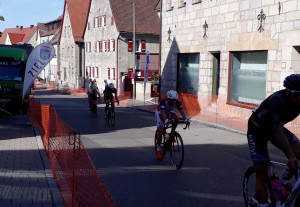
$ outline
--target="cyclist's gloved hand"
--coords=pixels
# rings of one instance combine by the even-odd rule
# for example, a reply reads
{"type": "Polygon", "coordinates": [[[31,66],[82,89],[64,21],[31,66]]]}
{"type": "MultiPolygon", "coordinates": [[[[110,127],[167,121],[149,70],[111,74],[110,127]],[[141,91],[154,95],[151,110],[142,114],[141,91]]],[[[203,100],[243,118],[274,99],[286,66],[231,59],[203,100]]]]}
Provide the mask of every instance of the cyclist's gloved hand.
{"type": "Polygon", "coordinates": [[[170,121],[169,119],[165,119],[164,124],[167,125],[171,122],[170,121]]]}

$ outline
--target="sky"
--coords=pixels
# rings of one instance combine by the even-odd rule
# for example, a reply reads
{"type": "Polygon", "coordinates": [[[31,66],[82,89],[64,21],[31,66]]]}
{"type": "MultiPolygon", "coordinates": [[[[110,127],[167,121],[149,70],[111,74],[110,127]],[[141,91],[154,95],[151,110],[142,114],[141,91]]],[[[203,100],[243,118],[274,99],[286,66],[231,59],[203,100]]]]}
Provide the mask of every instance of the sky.
{"type": "Polygon", "coordinates": [[[6,28],[14,28],[17,26],[30,27],[30,25],[37,25],[37,23],[46,23],[56,19],[63,14],[64,4],[65,0],[0,0],[0,16],[4,17],[5,21],[0,21],[0,31],[2,31],[6,28]]]}

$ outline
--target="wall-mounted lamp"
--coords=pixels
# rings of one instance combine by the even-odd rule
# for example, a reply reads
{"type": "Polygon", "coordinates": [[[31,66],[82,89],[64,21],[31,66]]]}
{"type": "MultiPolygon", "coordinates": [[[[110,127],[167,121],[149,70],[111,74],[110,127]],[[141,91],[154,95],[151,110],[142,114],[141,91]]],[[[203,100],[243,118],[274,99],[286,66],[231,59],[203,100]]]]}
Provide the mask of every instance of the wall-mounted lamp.
{"type": "Polygon", "coordinates": [[[171,42],[171,38],[170,37],[171,31],[170,26],[168,31],[167,31],[169,36],[168,37],[168,42],[170,43],[171,42]]]}
{"type": "Polygon", "coordinates": [[[203,26],[204,30],[204,33],[203,38],[207,38],[208,37],[206,33],[207,31],[208,25],[205,19],[205,22],[203,26]]]}
{"type": "Polygon", "coordinates": [[[260,27],[259,25],[258,31],[260,31],[260,32],[264,30],[263,25],[266,18],[266,16],[263,12],[263,8],[260,13],[257,17],[257,18],[260,22],[260,27]]]}
{"type": "Polygon", "coordinates": [[[279,15],[281,14],[281,10],[282,8],[280,0],[278,3],[279,15]]]}

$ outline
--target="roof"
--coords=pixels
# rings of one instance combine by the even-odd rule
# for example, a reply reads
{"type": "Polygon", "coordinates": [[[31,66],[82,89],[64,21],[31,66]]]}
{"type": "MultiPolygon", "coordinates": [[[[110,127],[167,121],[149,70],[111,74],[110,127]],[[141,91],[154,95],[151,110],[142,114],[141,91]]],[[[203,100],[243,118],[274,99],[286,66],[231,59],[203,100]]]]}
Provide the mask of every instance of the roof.
{"type": "MultiPolygon", "coordinates": [[[[157,12],[157,5],[160,0],[135,0],[135,11],[136,33],[152,34],[159,35],[160,33],[160,19],[157,12]]],[[[133,32],[133,7],[132,3],[127,3],[130,1],[124,0],[109,0],[116,25],[118,32],[133,32]]]]}
{"type": "Polygon", "coordinates": [[[83,38],[88,17],[91,0],[66,0],[65,2],[64,13],[66,12],[66,8],[67,8],[69,13],[71,25],[73,36],[75,42],[84,42],[83,38]]]}
{"type": "Polygon", "coordinates": [[[37,28],[36,26],[31,26],[26,28],[22,27],[10,28],[6,28],[2,33],[2,35],[0,39],[0,44],[5,44],[5,41],[8,34],[10,38],[12,37],[15,39],[13,40],[11,39],[13,45],[13,41],[15,41],[20,40],[17,38],[19,38],[23,35],[21,42],[28,43],[32,37],[35,32],[36,32],[37,28]],[[20,35],[17,35],[18,34],[20,35]]]}
{"type": "Polygon", "coordinates": [[[16,44],[20,42],[23,42],[23,37],[24,39],[25,34],[12,33],[8,33],[9,39],[10,37],[11,44],[16,44]]]}
{"type": "Polygon", "coordinates": [[[46,23],[38,23],[37,28],[38,26],[39,33],[41,37],[46,36],[54,35],[57,31],[58,30],[60,30],[62,23],[62,19],[60,18],[61,16],[57,19],[46,23]]]}

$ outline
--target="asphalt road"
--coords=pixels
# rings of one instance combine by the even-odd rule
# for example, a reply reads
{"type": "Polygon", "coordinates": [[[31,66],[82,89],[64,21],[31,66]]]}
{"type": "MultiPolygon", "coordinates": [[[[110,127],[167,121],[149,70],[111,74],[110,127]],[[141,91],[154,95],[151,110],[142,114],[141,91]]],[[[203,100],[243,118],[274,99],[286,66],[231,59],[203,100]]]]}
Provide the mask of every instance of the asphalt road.
{"type": "MultiPolygon", "coordinates": [[[[117,206],[122,207],[130,207],[134,206],[145,207],[162,206],[167,207],[181,206],[190,207],[243,207],[242,188],[242,178],[245,170],[251,163],[245,134],[237,133],[203,124],[194,120],[189,130],[184,130],[179,125],[178,130],[182,135],[185,146],[185,161],[181,170],[175,170],[172,166],[168,156],[162,161],[156,160],[153,144],[155,128],[153,114],[129,108],[116,107],[116,127],[107,126],[104,119],[104,105],[98,105],[99,113],[98,119],[91,117],[86,99],[64,95],[46,95],[35,95],[43,103],[49,103],[53,105],[60,116],[65,122],[77,131],[81,133],[81,137],[93,163],[98,170],[117,206]]],[[[282,154],[277,149],[271,148],[269,153],[278,160],[282,160],[282,154]]]]}

